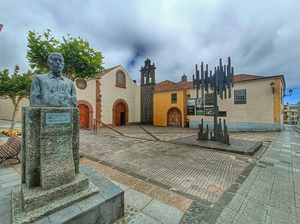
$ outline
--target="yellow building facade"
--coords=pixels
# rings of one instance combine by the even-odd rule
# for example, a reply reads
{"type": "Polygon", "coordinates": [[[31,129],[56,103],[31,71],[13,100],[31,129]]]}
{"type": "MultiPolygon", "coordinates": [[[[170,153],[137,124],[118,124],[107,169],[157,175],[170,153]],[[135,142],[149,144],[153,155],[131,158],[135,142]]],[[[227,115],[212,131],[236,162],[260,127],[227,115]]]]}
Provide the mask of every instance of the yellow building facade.
{"type": "Polygon", "coordinates": [[[154,117],[153,115],[154,122],[153,122],[155,126],[172,126],[183,127],[187,125],[187,100],[190,94],[190,91],[193,87],[192,83],[184,80],[178,83],[170,82],[172,81],[167,80],[156,85],[154,94],[153,95],[153,103],[154,117]]]}
{"type": "MultiPolygon", "coordinates": [[[[271,131],[282,130],[284,126],[283,107],[283,100],[285,88],[285,81],[283,75],[273,76],[258,76],[242,74],[234,76],[235,83],[231,91],[233,97],[222,100],[218,97],[219,114],[219,118],[226,120],[229,131],[271,131]]],[[[184,86],[182,81],[178,83],[174,83],[167,81],[158,84],[154,96],[154,125],[163,126],[170,126],[170,110],[173,108],[178,108],[182,114],[180,127],[188,126],[197,129],[202,118],[205,126],[208,125],[211,130],[213,127],[213,120],[212,111],[213,103],[208,101],[209,95],[213,92],[205,93],[203,97],[201,95],[201,89],[197,91],[193,86],[191,81],[189,86],[186,82],[184,86]],[[201,109],[202,112],[198,113],[197,106],[197,96],[204,105],[201,109]],[[177,93],[177,104],[171,103],[171,95],[177,93]]]]}

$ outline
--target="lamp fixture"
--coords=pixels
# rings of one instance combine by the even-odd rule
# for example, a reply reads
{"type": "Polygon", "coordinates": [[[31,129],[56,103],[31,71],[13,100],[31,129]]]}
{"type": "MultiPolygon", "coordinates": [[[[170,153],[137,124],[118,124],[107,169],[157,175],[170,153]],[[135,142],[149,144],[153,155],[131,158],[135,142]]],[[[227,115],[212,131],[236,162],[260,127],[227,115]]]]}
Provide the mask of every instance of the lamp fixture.
{"type": "Polygon", "coordinates": [[[293,90],[291,88],[289,91],[289,95],[286,95],[285,93],[284,97],[289,96],[291,96],[293,92],[293,90]]]}
{"type": "Polygon", "coordinates": [[[274,85],[276,84],[272,81],[271,81],[270,85],[273,92],[274,95],[275,88],[274,85]]]}

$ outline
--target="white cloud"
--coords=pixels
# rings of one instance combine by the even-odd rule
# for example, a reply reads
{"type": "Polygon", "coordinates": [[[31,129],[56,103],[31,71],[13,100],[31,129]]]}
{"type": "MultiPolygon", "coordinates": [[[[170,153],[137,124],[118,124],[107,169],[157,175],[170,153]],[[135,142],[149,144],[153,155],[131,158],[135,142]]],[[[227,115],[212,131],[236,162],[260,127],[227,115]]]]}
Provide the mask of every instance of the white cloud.
{"type": "Polygon", "coordinates": [[[54,0],[50,1],[18,0],[14,1],[0,0],[2,24],[5,26],[0,34],[0,69],[8,68],[12,69],[15,64],[20,64],[22,71],[29,69],[26,57],[28,30],[33,30],[41,33],[48,28],[52,30],[52,34],[57,38],[69,34],[75,37],[79,36],[89,41],[94,49],[103,53],[106,68],[121,64],[129,73],[133,79],[139,80],[139,70],[147,58],[154,62],[157,68],[156,72],[157,82],[167,79],[178,82],[184,72],[190,81],[196,65],[202,61],[212,69],[218,64],[219,57],[226,63],[228,55],[232,58],[232,64],[236,72],[260,75],[269,75],[284,74],[288,88],[300,87],[300,81],[298,77],[300,36],[300,25],[298,13],[300,2],[296,0],[276,1],[269,0],[261,1],[256,0],[248,1],[214,1],[208,0],[204,1],[192,0],[188,1],[178,0],[157,0],[151,1],[139,0],[123,1],[119,0],[89,1],[70,0],[62,1],[54,0]],[[129,63],[135,61],[134,65],[129,63]]]}

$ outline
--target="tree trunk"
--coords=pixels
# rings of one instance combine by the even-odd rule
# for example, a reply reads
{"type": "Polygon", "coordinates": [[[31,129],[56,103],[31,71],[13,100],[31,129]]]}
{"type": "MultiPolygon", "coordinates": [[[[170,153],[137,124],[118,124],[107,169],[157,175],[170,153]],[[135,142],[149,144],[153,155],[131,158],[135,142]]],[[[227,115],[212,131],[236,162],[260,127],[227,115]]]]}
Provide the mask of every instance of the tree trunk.
{"type": "Polygon", "coordinates": [[[16,100],[14,99],[12,99],[14,107],[14,109],[11,123],[11,127],[10,129],[11,131],[15,129],[16,120],[16,116],[19,109],[19,103],[22,98],[20,98],[16,100]]]}

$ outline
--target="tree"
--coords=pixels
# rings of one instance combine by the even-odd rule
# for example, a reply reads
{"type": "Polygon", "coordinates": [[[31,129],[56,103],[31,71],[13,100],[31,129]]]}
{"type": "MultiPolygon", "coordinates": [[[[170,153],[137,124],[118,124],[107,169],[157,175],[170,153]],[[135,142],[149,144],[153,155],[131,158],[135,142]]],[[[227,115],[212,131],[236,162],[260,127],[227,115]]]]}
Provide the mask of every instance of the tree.
{"type": "Polygon", "coordinates": [[[100,71],[104,69],[102,66],[104,57],[103,57],[101,52],[97,52],[92,48],[90,47],[89,42],[79,37],[78,38],[68,37],[69,38],[62,37],[62,42],[54,38],[51,34],[51,30],[47,29],[42,35],[33,31],[29,31],[28,36],[28,43],[27,58],[29,62],[31,68],[34,69],[36,74],[45,73],[51,70],[47,64],[47,60],[48,56],[51,52],[57,52],[61,53],[64,57],[65,61],[65,67],[63,73],[65,76],[72,80],[81,79],[87,79],[96,77],[100,71]]]}
{"type": "Polygon", "coordinates": [[[28,98],[30,93],[31,84],[33,76],[31,71],[30,70],[22,75],[19,74],[20,69],[18,65],[15,66],[14,74],[10,76],[9,73],[9,69],[5,69],[1,72],[0,70],[0,97],[4,98],[5,99],[11,99],[14,106],[14,109],[12,117],[12,121],[10,130],[14,130],[16,121],[16,116],[19,109],[19,105],[20,101],[24,98],[28,98]]]}
{"type": "Polygon", "coordinates": [[[284,120],[287,120],[289,118],[288,114],[285,113],[284,116],[284,120]]]}

